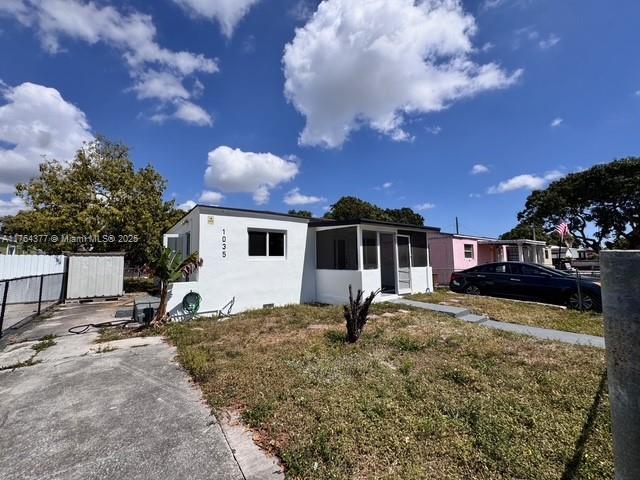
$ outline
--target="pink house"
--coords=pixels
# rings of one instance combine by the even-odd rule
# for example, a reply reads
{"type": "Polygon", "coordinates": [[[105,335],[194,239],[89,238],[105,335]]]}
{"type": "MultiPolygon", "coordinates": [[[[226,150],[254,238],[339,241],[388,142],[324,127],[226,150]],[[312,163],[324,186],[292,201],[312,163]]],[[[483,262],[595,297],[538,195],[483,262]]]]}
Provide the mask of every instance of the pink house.
{"type": "Polygon", "coordinates": [[[519,261],[552,266],[550,251],[545,242],[525,239],[509,240],[500,240],[492,238],[437,232],[428,232],[430,257],[434,278],[434,284],[443,285],[448,285],[452,273],[488,263],[504,261],[519,261]]]}

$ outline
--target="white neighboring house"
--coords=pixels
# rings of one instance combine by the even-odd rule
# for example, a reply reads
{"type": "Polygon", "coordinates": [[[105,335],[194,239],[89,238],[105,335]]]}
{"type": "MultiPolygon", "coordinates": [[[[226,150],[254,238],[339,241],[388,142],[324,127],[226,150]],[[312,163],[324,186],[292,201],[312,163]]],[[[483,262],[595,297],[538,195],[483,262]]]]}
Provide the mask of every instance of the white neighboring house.
{"type": "Polygon", "coordinates": [[[168,310],[173,317],[182,315],[182,300],[191,290],[202,297],[199,313],[216,312],[234,299],[233,313],[263,307],[316,302],[334,304],[347,304],[348,286],[352,285],[354,296],[359,288],[367,294],[380,288],[383,292],[378,301],[402,294],[433,291],[433,284],[427,241],[427,232],[440,229],[369,220],[341,221],[302,218],[281,213],[197,205],[164,235],[164,245],[185,255],[198,250],[204,265],[186,281],[171,284],[168,310]]]}

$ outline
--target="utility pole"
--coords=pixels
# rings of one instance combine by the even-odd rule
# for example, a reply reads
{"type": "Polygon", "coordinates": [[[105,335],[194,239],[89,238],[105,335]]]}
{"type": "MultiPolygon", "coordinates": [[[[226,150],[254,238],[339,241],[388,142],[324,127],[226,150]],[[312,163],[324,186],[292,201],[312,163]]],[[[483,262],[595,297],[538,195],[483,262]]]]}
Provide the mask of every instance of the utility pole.
{"type": "Polygon", "coordinates": [[[640,250],[629,251],[612,250],[600,252],[600,257],[602,268],[602,293],[607,364],[608,386],[611,408],[615,479],[620,480],[640,479],[640,401],[640,350],[638,346],[640,342],[640,250]]]}
{"type": "Polygon", "coordinates": [[[456,229],[456,233],[458,236],[459,232],[459,221],[457,215],[455,218],[456,229]]]}

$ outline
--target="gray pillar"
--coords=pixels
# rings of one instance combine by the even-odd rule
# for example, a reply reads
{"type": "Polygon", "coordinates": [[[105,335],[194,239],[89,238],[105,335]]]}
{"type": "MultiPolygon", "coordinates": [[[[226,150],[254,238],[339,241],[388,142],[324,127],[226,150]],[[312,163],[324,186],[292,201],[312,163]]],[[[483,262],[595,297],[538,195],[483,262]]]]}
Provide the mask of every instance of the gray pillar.
{"type": "Polygon", "coordinates": [[[625,251],[613,250],[600,252],[602,279],[603,314],[604,312],[609,395],[611,404],[615,476],[616,480],[640,480],[640,251],[625,251]]]}

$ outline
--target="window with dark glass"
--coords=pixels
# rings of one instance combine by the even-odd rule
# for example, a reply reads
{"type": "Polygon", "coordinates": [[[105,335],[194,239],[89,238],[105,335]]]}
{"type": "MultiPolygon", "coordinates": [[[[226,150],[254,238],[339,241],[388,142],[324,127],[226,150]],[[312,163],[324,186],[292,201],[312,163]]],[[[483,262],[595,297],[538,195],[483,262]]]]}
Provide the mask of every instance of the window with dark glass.
{"type": "Polygon", "coordinates": [[[259,256],[280,257],[285,256],[285,232],[263,231],[256,230],[256,231],[249,230],[249,256],[259,256]]]}
{"type": "Polygon", "coordinates": [[[285,237],[284,233],[280,232],[268,232],[268,243],[269,247],[268,252],[269,256],[285,256],[285,237]]]}
{"type": "Polygon", "coordinates": [[[377,232],[371,231],[362,231],[363,255],[363,263],[364,269],[378,269],[378,247],[377,232]]]}
{"type": "Polygon", "coordinates": [[[464,244],[464,255],[466,259],[473,259],[474,257],[474,249],[473,244],[464,244]]]}
{"type": "Polygon", "coordinates": [[[267,232],[255,231],[249,231],[249,256],[267,256],[267,232]]]}
{"type": "Polygon", "coordinates": [[[318,231],[316,237],[316,260],[318,269],[358,270],[358,252],[357,231],[356,227],[348,227],[342,228],[318,231]]]}

